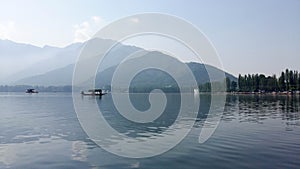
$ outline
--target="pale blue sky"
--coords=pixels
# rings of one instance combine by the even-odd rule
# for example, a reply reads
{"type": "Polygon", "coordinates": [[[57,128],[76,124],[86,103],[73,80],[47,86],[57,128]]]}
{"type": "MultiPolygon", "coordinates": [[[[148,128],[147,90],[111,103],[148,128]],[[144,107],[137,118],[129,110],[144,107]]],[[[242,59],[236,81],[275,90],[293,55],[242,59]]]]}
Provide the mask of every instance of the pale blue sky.
{"type": "Polygon", "coordinates": [[[270,74],[277,73],[286,68],[296,69],[300,70],[300,0],[235,0],[203,1],[196,0],[192,1],[156,0],[143,1],[139,0],[124,1],[110,0],[102,1],[98,0],[92,1],[73,1],[51,0],[37,1],[29,0],[25,1],[7,0],[0,0],[0,39],[9,39],[17,42],[28,43],[39,46],[50,45],[63,47],[75,41],[82,41],[93,35],[100,27],[122,17],[143,12],[160,12],[177,16],[185,19],[196,26],[205,33],[215,46],[223,63],[224,69],[235,75],[239,73],[263,73],[270,74]]]}

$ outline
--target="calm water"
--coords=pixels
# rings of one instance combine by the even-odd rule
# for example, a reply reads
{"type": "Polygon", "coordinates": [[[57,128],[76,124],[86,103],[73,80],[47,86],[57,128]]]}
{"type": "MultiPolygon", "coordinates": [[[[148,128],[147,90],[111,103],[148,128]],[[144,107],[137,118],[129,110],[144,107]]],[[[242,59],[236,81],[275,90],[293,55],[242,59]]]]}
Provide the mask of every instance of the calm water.
{"type": "MultiPolygon", "coordinates": [[[[119,157],[106,152],[91,141],[83,131],[76,117],[70,93],[41,93],[37,94],[9,93],[0,93],[0,168],[29,168],[34,169],[47,168],[51,169],[68,168],[78,168],[82,169],[91,168],[189,168],[278,168],[300,168],[300,97],[247,96],[227,96],[225,111],[220,124],[211,138],[203,144],[198,143],[199,133],[207,114],[209,106],[210,96],[201,95],[201,104],[198,119],[191,132],[178,146],[163,154],[155,157],[144,159],[131,159],[119,157]]],[[[146,137],[152,134],[158,134],[175,121],[180,98],[177,94],[169,94],[166,111],[155,123],[138,127],[125,119],[117,113],[112,103],[111,96],[107,95],[97,99],[98,104],[108,122],[117,130],[131,137],[146,137]]],[[[149,106],[146,95],[138,94],[132,96],[133,104],[137,109],[146,110],[149,106]]],[[[94,98],[90,97],[83,97],[84,102],[92,102],[94,98]]]]}

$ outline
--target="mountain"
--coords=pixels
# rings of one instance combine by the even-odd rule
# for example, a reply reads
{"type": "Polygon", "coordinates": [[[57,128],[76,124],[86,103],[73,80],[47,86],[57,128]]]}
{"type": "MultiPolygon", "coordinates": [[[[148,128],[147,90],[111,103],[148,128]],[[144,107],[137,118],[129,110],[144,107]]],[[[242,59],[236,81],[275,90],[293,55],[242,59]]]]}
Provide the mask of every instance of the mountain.
{"type": "Polygon", "coordinates": [[[17,43],[12,41],[6,40],[0,40],[0,56],[1,60],[0,65],[1,70],[0,73],[0,84],[13,84],[13,82],[17,81],[26,77],[28,77],[43,74],[48,72],[59,68],[64,67],[70,64],[75,63],[77,57],[83,44],[81,43],[75,43],[63,48],[54,47],[50,46],[39,47],[27,44],[17,43]]]}
{"type": "MultiPolygon", "coordinates": [[[[23,62],[23,60],[33,62],[28,64],[26,68],[15,67],[19,71],[6,78],[15,85],[32,85],[55,86],[71,85],[74,66],[75,61],[85,43],[89,43],[88,47],[96,48],[104,48],[113,44],[117,43],[103,59],[97,74],[96,77],[96,85],[99,87],[107,86],[111,84],[112,76],[118,64],[129,55],[137,51],[143,50],[144,49],[133,46],[124,45],[108,39],[93,39],[83,43],[75,43],[63,48],[60,48],[48,46],[41,48],[30,45],[17,43],[9,41],[0,40],[0,49],[5,49],[0,51],[1,60],[3,59],[10,59],[10,64],[18,64],[14,62],[23,62]],[[33,59],[38,58],[37,61],[33,59]]],[[[155,86],[164,85],[162,86],[174,85],[175,81],[168,75],[164,72],[151,69],[153,70],[146,70],[138,74],[132,83],[133,86],[143,86],[150,85],[155,86]]],[[[186,63],[193,73],[198,84],[202,84],[211,81],[223,81],[223,76],[217,76],[224,72],[216,67],[193,62],[186,63]],[[212,77],[209,78],[207,71],[212,72],[212,77]]],[[[164,57],[165,54],[156,51],[150,52],[149,50],[146,55],[162,55],[158,57],[164,57]]],[[[232,81],[236,81],[235,77],[225,72],[225,75],[232,81]]],[[[183,73],[182,76],[186,76],[183,73]]]]}
{"type": "MultiPolygon", "coordinates": [[[[147,69],[149,70],[144,70],[136,75],[136,77],[132,80],[131,85],[131,86],[136,87],[147,87],[151,86],[155,87],[162,86],[175,86],[176,84],[175,80],[169,75],[167,73],[160,70],[154,69],[147,69]]],[[[187,63],[186,63],[192,72],[198,85],[203,84],[210,82],[223,81],[223,76],[221,76],[224,72],[221,70],[217,68],[212,66],[199,63],[191,62],[187,63]],[[212,76],[213,77],[209,77],[208,72],[211,72],[212,76]]],[[[116,66],[113,66],[97,74],[95,82],[96,86],[101,88],[105,86],[109,86],[111,84],[113,73],[115,72],[116,66]]],[[[237,78],[230,74],[225,72],[225,76],[226,77],[230,79],[230,81],[236,81],[237,83],[237,78]]],[[[185,76],[184,72],[181,76],[185,76]]]]}
{"type": "MultiPolygon", "coordinates": [[[[22,82],[27,83],[31,83],[31,81],[24,81],[24,79],[31,79],[31,77],[36,76],[40,77],[44,74],[59,72],[60,71],[56,69],[63,69],[67,66],[75,63],[77,58],[80,53],[83,46],[87,43],[94,48],[104,47],[116,43],[115,41],[107,39],[102,39],[96,38],[83,43],[75,43],[70,45],[63,48],[54,47],[50,46],[38,47],[31,45],[19,43],[7,40],[0,40],[0,56],[1,60],[0,65],[1,70],[0,73],[0,85],[7,85],[5,84],[13,85],[18,84],[22,82]]],[[[117,43],[104,60],[106,64],[101,66],[103,70],[110,67],[108,65],[115,65],[127,55],[141,49],[137,47],[132,46],[128,46],[117,43]]],[[[44,84],[53,84],[57,81],[53,81],[44,84]]]]}
{"type": "MultiPolygon", "coordinates": [[[[58,69],[39,75],[26,78],[18,81],[16,84],[29,85],[40,85],[49,86],[68,85],[72,85],[72,79],[74,63],[63,68],[58,69]]],[[[143,71],[137,75],[134,79],[133,86],[145,86],[172,85],[174,82],[172,78],[164,72],[156,70],[151,69],[143,71]]],[[[191,63],[186,63],[193,73],[196,80],[198,84],[203,84],[209,82],[209,77],[206,69],[209,69],[215,75],[222,73],[222,70],[209,65],[205,65],[200,63],[190,62],[191,63]]],[[[97,74],[95,82],[97,87],[110,86],[113,74],[117,66],[112,66],[102,71],[97,74]]],[[[225,72],[225,76],[229,78],[232,81],[237,81],[237,78],[232,75],[225,72]]],[[[212,81],[221,81],[218,76],[211,77],[212,81]]]]}
{"type": "Polygon", "coordinates": [[[14,57],[22,58],[23,57],[27,57],[28,55],[32,55],[33,53],[37,53],[42,51],[43,49],[39,47],[34,46],[29,44],[18,43],[8,40],[1,40],[0,38],[0,56],[5,58],[14,57]]]}
{"type": "Polygon", "coordinates": [[[71,85],[72,83],[72,78],[74,66],[74,64],[70,64],[70,65],[50,71],[46,73],[29,77],[19,80],[13,84],[22,85],[30,85],[49,86],[60,86],[71,85]]]}

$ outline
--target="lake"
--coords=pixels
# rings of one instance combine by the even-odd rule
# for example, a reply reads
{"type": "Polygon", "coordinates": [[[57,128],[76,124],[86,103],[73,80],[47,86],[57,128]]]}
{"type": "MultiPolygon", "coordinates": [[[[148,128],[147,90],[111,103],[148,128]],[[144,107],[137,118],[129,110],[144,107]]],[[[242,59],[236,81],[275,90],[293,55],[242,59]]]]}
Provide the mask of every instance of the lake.
{"type": "MultiPolygon", "coordinates": [[[[225,110],[219,125],[213,135],[204,143],[200,144],[198,140],[200,131],[206,118],[213,118],[207,115],[210,104],[210,95],[200,95],[201,102],[198,117],[192,129],[185,139],[169,151],[157,156],[141,159],[133,159],[116,156],[106,151],[90,140],[81,127],[75,112],[71,93],[42,93],[36,94],[14,93],[0,93],[0,168],[27,168],[36,169],[45,168],[54,169],[76,168],[81,169],[114,168],[118,169],[123,168],[193,168],[197,169],[202,168],[231,168],[235,169],[246,168],[279,168],[300,168],[300,96],[275,96],[227,95],[225,110]]],[[[112,98],[109,93],[101,98],[87,96],[80,98],[87,103],[96,101],[98,106],[103,112],[105,118],[110,125],[118,131],[134,138],[139,137],[149,137],[160,134],[174,122],[178,113],[180,98],[178,94],[167,94],[168,101],[165,112],[161,115],[156,123],[141,126],[128,121],[119,114],[112,103],[112,98]]],[[[132,104],[138,109],[145,110],[150,107],[146,94],[131,94],[132,104]]]]}

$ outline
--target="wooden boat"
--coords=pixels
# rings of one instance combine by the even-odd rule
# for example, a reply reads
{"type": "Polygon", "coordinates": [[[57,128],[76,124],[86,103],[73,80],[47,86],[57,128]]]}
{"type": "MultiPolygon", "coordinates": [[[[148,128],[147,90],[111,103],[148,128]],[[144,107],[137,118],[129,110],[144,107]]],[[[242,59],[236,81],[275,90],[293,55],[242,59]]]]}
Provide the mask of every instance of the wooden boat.
{"type": "Polygon", "coordinates": [[[81,94],[84,95],[97,96],[101,96],[106,94],[108,93],[104,93],[103,94],[102,89],[91,89],[93,90],[88,90],[88,92],[81,91],[81,94]]]}
{"type": "Polygon", "coordinates": [[[39,93],[37,90],[33,89],[28,89],[27,88],[26,93],[39,93]]]}

